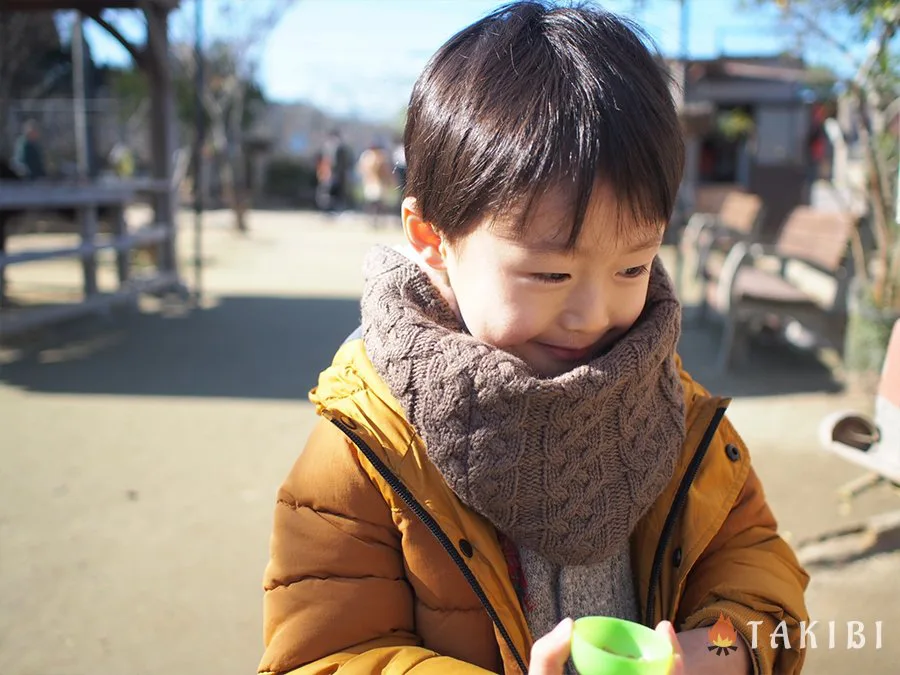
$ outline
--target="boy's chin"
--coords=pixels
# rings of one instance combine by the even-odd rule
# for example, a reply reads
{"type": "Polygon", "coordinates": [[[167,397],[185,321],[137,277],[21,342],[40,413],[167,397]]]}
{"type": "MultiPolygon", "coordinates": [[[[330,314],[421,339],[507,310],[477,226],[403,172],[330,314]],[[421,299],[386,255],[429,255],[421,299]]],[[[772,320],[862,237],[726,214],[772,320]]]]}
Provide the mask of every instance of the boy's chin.
{"type": "Polygon", "coordinates": [[[539,365],[533,364],[529,364],[537,377],[548,379],[560,376],[584,364],[578,363],[570,364],[557,364],[547,365],[543,364],[539,365]]]}
{"type": "Polygon", "coordinates": [[[509,352],[523,360],[531,369],[537,377],[550,378],[559,376],[589,362],[593,356],[576,360],[565,360],[556,358],[538,345],[529,344],[519,348],[508,350],[509,352]]]}

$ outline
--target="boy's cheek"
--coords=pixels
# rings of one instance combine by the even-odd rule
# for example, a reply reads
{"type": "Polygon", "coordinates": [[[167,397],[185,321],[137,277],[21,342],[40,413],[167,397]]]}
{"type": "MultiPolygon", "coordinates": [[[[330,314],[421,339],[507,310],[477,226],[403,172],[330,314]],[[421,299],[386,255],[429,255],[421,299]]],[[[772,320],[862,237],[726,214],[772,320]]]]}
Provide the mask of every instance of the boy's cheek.
{"type": "Polygon", "coordinates": [[[482,334],[478,338],[501,349],[515,349],[535,338],[535,328],[533,318],[524,313],[506,312],[499,308],[485,308],[473,322],[476,323],[477,327],[467,324],[470,331],[477,330],[482,334]]]}

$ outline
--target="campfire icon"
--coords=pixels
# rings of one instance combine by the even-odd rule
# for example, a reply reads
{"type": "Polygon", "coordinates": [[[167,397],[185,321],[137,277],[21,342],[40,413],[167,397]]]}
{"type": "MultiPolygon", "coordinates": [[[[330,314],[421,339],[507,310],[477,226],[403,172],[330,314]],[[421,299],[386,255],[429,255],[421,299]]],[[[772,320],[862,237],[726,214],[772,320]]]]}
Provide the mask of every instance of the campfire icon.
{"type": "Polygon", "coordinates": [[[709,643],[707,647],[710,652],[714,652],[718,655],[728,655],[732,652],[737,651],[737,635],[731,620],[725,617],[721,612],[715,624],[709,628],[708,633],[709,643]]]}

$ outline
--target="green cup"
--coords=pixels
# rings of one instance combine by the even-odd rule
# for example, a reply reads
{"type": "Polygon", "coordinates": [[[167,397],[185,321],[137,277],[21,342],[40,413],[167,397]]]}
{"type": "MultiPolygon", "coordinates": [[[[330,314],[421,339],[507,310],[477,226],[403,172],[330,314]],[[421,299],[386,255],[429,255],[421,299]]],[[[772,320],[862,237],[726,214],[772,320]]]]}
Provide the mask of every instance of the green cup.
{"type": "Polygon", "coordinates": [[[616,618],[615,617],[582,617],[575,621],[572,640],[572,658],[578,672],[582,675],[668,675],[672,665],[673,657],[672,645],[666,637],[643,625],[616,618]]]}

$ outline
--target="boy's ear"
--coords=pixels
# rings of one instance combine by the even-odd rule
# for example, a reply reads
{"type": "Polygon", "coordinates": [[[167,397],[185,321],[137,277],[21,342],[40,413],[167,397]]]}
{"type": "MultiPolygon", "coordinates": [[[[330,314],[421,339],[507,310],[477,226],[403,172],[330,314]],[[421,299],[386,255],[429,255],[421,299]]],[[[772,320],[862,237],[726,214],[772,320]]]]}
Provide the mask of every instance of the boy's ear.
{"type": "Polygon", "coordinates": [[[401,207],[401,215],[404,231],[408,241],[416,251],[424,262],[434,269],[439,270],[447,269],[444,259],[445,243],[432,224],[423,220],[414,197],[406,197],[403,201],[401,207]]]}

